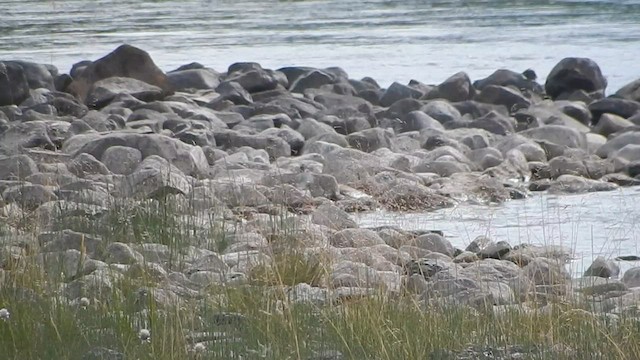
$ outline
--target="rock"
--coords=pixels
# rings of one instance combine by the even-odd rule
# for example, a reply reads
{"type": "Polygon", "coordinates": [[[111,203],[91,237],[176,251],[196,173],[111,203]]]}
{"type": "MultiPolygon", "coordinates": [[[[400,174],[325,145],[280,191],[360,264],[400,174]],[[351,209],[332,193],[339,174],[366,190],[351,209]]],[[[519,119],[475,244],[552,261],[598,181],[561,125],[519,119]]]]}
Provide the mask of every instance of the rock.
{"type": "Polygon", "coordinates": [[[267,137],[278,137],[282,139],[288,143],[291,150],[291,155],[296,155],[300,154],[305,144],[305,138],[301,134],[285,125],[280,128],[273,128],[264,130],[260,134],[267,137]]]}
{"type": "Polygon", "coordinates": [[[0,62],[0,106],[11,105],[18,105],[29,97],[29,84],[23,67],[14,62],[8,62],[0,62]]]}
{"type": "Polygon", "coordinates": [[[488,246],[489,246],[495,243],[487,236],[479,235],[481,236],[477,236],[466,248],[465,251],[476,253],[480,252],[480,251],[488,246]]]}
{"type": "Polygon", "coordinates": [[[604,91],[607,85],[607,80],[603,75],[599,67],[593,60],[586,58],[564,58],[553,68],[548,76],[545,85],[546,93],[554,99],[564,93],[569,93],[578,90],[583,90],[587,92],[604,91]]]}
{"type": "Polygon", "coordinates": [[[555,182],[553,182],[548,190],[551,193],[580,193],[602,191],[610,191],[618,189],[620,187],[613,183],[606,182],[595,180],[582,178],[582,177],[567,174],[559,176],[555,182]]]}
{"type": "Polygon", "coordinates": [[[628,288],[633,288],[640,287],[640,267],[634,267],[629,269],[623,274],[622,281],[628,288]]]}
{"type": "Polygon", "coordinates": [[[113,242],[108,245],[105,250],[105,262],[109,264],[124,264],[128,265],[143,262],[144,260],[143,256],[139,253],[132,249],[126,244],[118,242],[113,242]]]}
{"type": "Polygon", "coordinates": [[[186,91],[200,89],[215,89],[220,83],[219,79],[221,75],[211,69],[202,68],[204,69],[189,69],[170,72],[166,74],[168,83],[174,91],[186,91]]]}
{"type": "Polygon", "coordinates": [[[192,265],[185,270],[185,274],[189,275],[197,272],[206,271],[222,274],[224,274],[229,271],[229,266],[219,255],[215,253],[210,252],[201,256],[200,256],[194,261],[192,265]]]}
{"type": "Polygon", "coordinates": [[[291,148],[285,140],[276,136],[254,135],[249,135],[240,133],[233,131],[224,133],[220,132],[216,133],[216,143],[220,146],[228,148],[237,148],[246,146],[255,149],[262,149],[266,150],[271,160],[274,160],[280,157],[291,155],[291,148]]]}
{"type": "Polygon", "coordinates": [[[475,90],[472,85],[469,76],[464,72],[458,72],[447,79],[425,95],[429,99],[438,99],[438,98],[447,100],[451,102],[456,102],[468,100],[473,97],[475,90]]]}
{"type": "Polygon", "coordinates": [[[572,175],[584,177],[588,177],[588,172],[585,165],[582,161],[572,158],[563,156],[559,156],[554,158],[548,163],[550,174],[552,178],[557,178],[562,175],[572,175]]]}
{"type": "Polygon", "coordinates": [[[319,206],[311,215],[311,221],[315,224],[322,225],[334,230],[338,231],[350,228],[357,228],[358,226],[356,222],[344,211],[332,204],[327,203],[319,206]]]}
{"type": "Polygon", "coordinates": [[[114,292],[118,292],[118,289],[114,288],[114,281],[119,279],[123,276],[108,269],[100,269],[80,278],[76,279],[69,283],[64,284],[63,289],[64,295],[69,299],[77,299],[81,297],[86,297],[103,301],[116,295],[114,292]]]}
{"type": "Polygon", "coordinates": [[[604,136],[608,136],[614,133],[620,132],[635,125],[632,122],[622,117],[612,114],[606,113],[601,115],[596,125],[594,126],[593,131],[604,136]]]}
{"type": "Polygon", "coordinates": [[[159,87],[162,91],[167,92],[171,90],[166,76],[155,64],[147,52],[129,45],[121,45],[108,55],[89,64],[84,69],[80,74],[74,77],[74,81],[67,87],[67,91],[77,97],[81,102],[85,102],[90,89],[95,82],[112,77],[126,77],[142,81],[150,85],[159,87]]]}
{"type": "Polygon", "coordinates": [[[24,184],[20,185],[9,187],[1,193],[3,202],[8,203],[16,203],[24,209],[33,210],[45,203],[58,200],[58,198],[51,189],[42,185],[34,184],[24,184]]]}
{"type": "Polygon", "coordinates": [[[504,256],[511,251],[512,248],[510,244],[505,241],[500,241],[498,242],[489,244],[478,252],[478,256],[482,259],[499,259],[497,260],[503,259],[504,256]]]}
{"type": "Polygon", "coordinates": [[[627,84],[618,90],[615,94],[618,97],[633,101],[640,102],[640,78],[627,84]]]}
{"type": "Polygon", "coordinates": [[[488,85],[483,88],[481,92],[474,97],[474,100],[479,102],[505,106],[509,110],[522,108],[526,108],[532,103],[529,99],[523,96],[520,92],[507,87],[492,85],[488,85]]]}
{"type": "Polygon", "coordinates": [[[521,135],[539,142],[549,142],[561,146],[572,148],[587,149],[587,144],[585,135],[574,129],[565,126],[557,125],[548,125],[542,127],[526,130],[519,133],[521,135]]]}
{"type": "Polygon", "coordinates": [[[100,109],[107,105],[119,94],[127,94],[131,95],[137,99],[147,102],[157,100],[161,100],[164,95],[163,90],[159,87],[148,84],[142,81],[131,78],[119,77],[112,77],[97,81],[95,81],[87,93],[85,104],[90,107],[100,109]]]}
{"type": "Polygon", "coordinates": [[[277,184],[290,184],[301,190],[306,191],[313,197],[324,197],[330,199],[337,200],[339,196],[339,190],[338,183],[334,177],[330,175],[313,173],[304,171],[306,172],[291,174],[292,173],[273,174],[264,177],[262,183],[266,186],[274,186],[277,184]]]}
{"type": "Polygon", "coordinates": [[[602,158],[608,158],[615,152],[630,144],[640,145],[640,131],[630,131],[614,137],[610,139],[596,151],[596,155],[602,158]]]}
{"type": "Polygon", "coordinates": [[[14,155],[16,156],[4,157],[0,157],[0,180],[14,180],[23,179],[38,172],[37,163],[26,155],[14,155]]]}
{"type": "Polygon", "coordinates": [[[422,235],[416,238],[412,241],[417,247],[446,255],[450,257],[454,257],[455,250],[452,244],[442,236],[434,233],[422,235]]]}
{"type": "Polygon", "coordinates": [[[587,126],[591,124],[592,116],[591,112],[587,106],[584,102],[578,101],[559,100],[554,102],[554,106],[561,110],[565,114],[577,120],[582,124],[587,125],[587,126]]]}
{"type": "Polygon", "coordinates": [[[80,153],[72,160],[67,164],[67,169],[73,174],[77,176],[82,178],[93,175],[107,175],[111,173],[107,167],[90,154],[80,153]]]}
{"type": "Polygon", "coordinates": [[[584,273],[583,276],[592,276],[606,278],[614,278],[618,276],[620,272],[619,266],[612,260],[608,260],[601,256],[598,256],[584,273]]]}
{"type": "Polygon", "coordinates": [[[185,195],[191,192],[192,186],[181,171],[176,167],[171,165],[167,160],[155,155],[151,155],[142,161],[131,174],[127,175],[122,184],[121,197],[152,198],[162,198],[169,194],[181,194],[185,195]]]}
{"type": "Polygon", "coordinates": [[[142,160],[142,153],[137,149],[124,146],[111,146],[104,151],[101,158],[102,163],[106,166],[108,170],[115,174],[128,175],[132,173],[142,160]]]}
{"type": "Polygon", "coordinates": [[[493,111],[491,111],[485,115],[470,122],[465,126],[472,128],[476,128],[486,130],[491,133],[499,135],[507,135],[515,132],[514,123],[512,119],[493,111]]]}
{"type": "Polygon", "coordinates": [[[585,275],[584,277],[572,280],[572,289],[588,296],[594,296],[603,295],[609,292],[615,292],[626,291],[627,287],[623,283],[618,280],[607,279],[602,277],[585,275]]]}
{"type": "Polygon", "coordinates": [[[447,102],[439,100],[431,100],[425,105],[420,108],[420,110],[438,121],[444,125],[445,125],[449,122],[456,121],[460,120],[462,116],[458,110],[454,106],[447,102]]]}
{"type": "Polygon", "coordinates": [[[402,128],[401,132],[419,131],[423,129],[431,129],[444,130],[442,124],[430,116],[421,111],[412,111],[404,116],[403,121],[402,128]]]}
{"type": "Polygon", "coordinates": [[[234,81],[238,83],[250,93],[255,93],[275,89],[279,83],[278,80],[273,71],[263,69],[259,64],[253,63],[237,63],[230,65],[227,74],[228,74],[224,81],[234,81]]]}
{"type": "Polygon", "coordinates": [[[506,87],[511,86],[517,89],[527,89],[539,94],[543,92],[542,87],[534,81],[535,77],[531,79],[527,78],[524,74],[505,69],[498,69],[488,77],[484,79],[478,80],[473,83],[474,87],[479,90],[483,90],[486,86],[494,85],[506,87]]]}
{"type": "Polygon", "coordinates": [[[403,266],[403,271],[408,277],[412,277],[414,275],[418,275],[424,279],[428,280],[432,277],[439,272],[444,270],[446,268],[436,260],[426,258],[422,258],[417,260],[412,260],[403,266]]]}
{"type": "Polygon", "coordinates": [[[386,243],[373,231],[366,229],[353,229],[349,228],[347,229],[341,230],[333,234],[329,240],[331,245],[340,248],[358,248],[368,246],[372,246],[386,243]]]}
{"type": "Polygon", "coordinates": [[[640,102],[611,97],[607,97],[593,102],[588,106],[593,116],[593,123],[597,124],[602,115],[606,113],[617,115],[626,119],[632,117],[640,112],[640,102]]]}
{"type": "Polygon", "coordinates": [[[392,132],[378,128],[373,128],[349,134],[346,139],[350,146],[358,150],[369,153],[381,148],[392,148],[394,138],[392,132]]]}
{"type": "Polygon", "coordinates": [[[386,90],[383,94],[380,100],[380,104],[384,107],[388,107],[398,101],[403,99],[410,98],[417,99],[424,95],[423,93],[411,87],[401,84],[397,82],[393,82],[386,90]]]}
{"type": "Polygon", "coordinates": [[[342,287],[359,288],[374,288],[381,285],[381,279],[376,270],[364,264],[343,260],[331,266],[330,273],[330,286],[334,288],[342,287]]]}
{"type": "Polygon", "coordinates": [[[300,75],[295,81],[291,83],[290,88],[290,92],[295,93],[304,93],[308,89],[316,89],[326,85],[332,84],[336,82],[336,77],[330,73],[320,70],[313,70],[305,74],[300,75]]]}
{"type": "Polygon", "coordinates": [[[186,174],[195,176],[207,174],[209,165],[201,147],[194,146],[186,144],[178,140],[163,135],[153,134],[140,134],[121,132],[115,132],[104,135],[90,134],[77,135],[69,139],[63,146],[63,152],[74,154],[85,153],[93,155],[96,159],[101,158],[106,150],[112,146],[123,146],[138,149],[141,153],[143,159],[152,155],[160,156],[168,161],[186,174]]]}
{"type": "Polygon", "coordinates": [[[570,281],[570,275],[561,262],[544,258],[536,258],[523,267],[523,275],[530,280],[536,285],[549,285],[566,284],[569,279],[570,281]]]}

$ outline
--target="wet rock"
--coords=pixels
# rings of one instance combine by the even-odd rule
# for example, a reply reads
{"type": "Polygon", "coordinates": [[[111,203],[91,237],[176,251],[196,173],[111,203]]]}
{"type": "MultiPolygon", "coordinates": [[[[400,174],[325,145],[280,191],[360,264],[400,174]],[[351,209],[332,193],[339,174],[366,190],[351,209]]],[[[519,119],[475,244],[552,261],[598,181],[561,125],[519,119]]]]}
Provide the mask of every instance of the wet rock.
{"type": "Polygon", "coordinates": [[[583,276],[592,276],[606,278],[614,278],[618,276],[620,272],[619,266],[612,260],[608,260],[601,256],[598,256],[584,273],[583,276]]]}
{"type": "Polygon", "coordinates": [[[558,63],[551,71],[547,78],[545,85],[546,93],[554,99],[564,93],[569,93],[578,90],[583,90],[587,92],[604,91],[607,85],[607,80],[603,75],[599,67],[593,60],[586,58],[565,58],[558,63]]]}
{"type": "Polygon", "coordinates": [[[10,105],[14,104],[17,105],[21,103],[29,97],[29,84],[23,67],[16,63],[12,62],[0,62],[0,106],[10,105]]]}
{"type": "Polygon", "coordinates": [[[93,84],[98,81],[112,77],[126,77],[138,80],[153,86],[157,86],[166,92],[170,91],[170,86],[165,74],[156,66],[147,52],[129,45],[121,45],[106,56],[86,65],[79,75],[74,76],[74,81],[67,87],[67,91],[74,95],[84,103],[87,98],[87,96],[93,84]]]}

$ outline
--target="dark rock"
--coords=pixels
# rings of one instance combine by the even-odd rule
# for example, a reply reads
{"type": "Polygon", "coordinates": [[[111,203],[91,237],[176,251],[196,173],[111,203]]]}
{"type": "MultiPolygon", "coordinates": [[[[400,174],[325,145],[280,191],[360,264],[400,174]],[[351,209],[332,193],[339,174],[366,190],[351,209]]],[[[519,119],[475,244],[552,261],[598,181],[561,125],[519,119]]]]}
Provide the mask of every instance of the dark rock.
{"type": "Polygon", "coordinates": [[[618,98],[609,97],[593,102],[588,106],[593,116],[593,123],[597,124],[601,116],[606,113],[614,114],[626,119],[631,117],[640,112],[640,102],[618,98]]]}
{"type": "Polygon", "coordinates": [[[73,70],[71,74],[74,80],[68,87],[67,90],[82,102],[86,103],[87,95],[93,84],[100,80],[112,77],[126,77],[136,79],[146,83],[150,85],[159,87],[163,91],[167,93],[171,91],[166,75],[157,67],[147,52],[129,45],[122,45],[106,56],[89,64],[83,69],[79,75],[74,75],[73,70]]]}
{"type": "Polygon", "coordinates": [[[455,102],[468,100],[474,96],[475,90],[472,85],[469,76],[464,72],[458,72],[447,79],[432,90],[426,93],[426,99],[437,99],[439,98],[447,100],[451,102],[455,102]]]}
{"type": "Polygon", "coordinates": [[[154,198],[161,198],[169,194],[181,194],[185,195],[190,193],[192,188],[184,173],[164,159],[156,155],[152,155],[145,158],[136,168],[132,173],[128,175],[123,183],[120,192],[121,197],[135,197],[139,199],[154,198]]]}
{"type": "Polygon", "coordinates": [[[510,118],[493,111],[480,118],[474,120],[468,123],[468,127],[473,128],[477,128],[486,130],[494,134],[501,135],[507,135],[515,132],[513,120],[510,118]]]}
{"type": "Polygon", "coordinates": [[[588,268],[583,275],[585,277],[589,276],[593,276],[607,278],[614,278],[618,276],[620,272],[619,266],[612,260],[608,260],[601,256],[598,256],[588,268]]]}
{"type": "Polygon", "coordinates": [[[554,102],[555,106],[565,114],[572,117],[577,120],[581,123],[585,125],[590,125],[592,120],[592,116],[591,112],[586,104],[582,102],[569,101],[563,100],[558,100],[554,102]]]}
{"type": "Polygon", "coordinates": [[[199,68],[201,69],[189,69],[170,72],[166,74],[169,85],[176,91],[180,91],[202,89],[215,89],[220,84],[219,77],[220,79],[220,74],[210,69],[199,68]]]}
{"type": "Polygon", "coordinates": [[[628,288],[633,288],[640,287],[640,267],[634,267],[630,269],[629,269],[625,272],[623,276],[622,281],[628,288]]]}
{"type": "Polygon", "coordinates": [[[540,191],[544,191],[548,190],[551,186],[552,184],[551,180],[547,179],[548,178],[543,178],[543,179],[532,181],[529,185],[529,190],[532,191],[536,192],[540,191]]]}
{"type": "MultiPolygon", "coordinates": [[[[30,89],[35,89],[44,88],[50,90],[55,90],[52,73],[51,72],[46,65],[40,64],[24,61],[5,61],[5,63],[12,63],[20,66],[23,70],[27,80],[30,89]]],[[[57,71],[58,70],[54,68],[57,71]]]]}
{"type": "Polygon", "coordinates": [[[444,269],[443,265],[438,264],[437,260],[424,258],[416,260],[412,260],[403,266],[404,273],[408,276],[417,275],[423,276],[427,280],[434,276],[436,274],[444,269]]]}
{"type": "Polygon", "coordinates": [[[5,157],[0,157],[0,180],[16,180],[23,179],[38,172],[37,164],[29,157],[25,155],[15,155],[17,156],[5,157]]]}
{"type": "Polygon", "coordinates": [[[275,89],[279,83],[273,71],[269,71],[262,68],[259,64],[253,63],[235,63],[230,66],[228,70],[227,76],[223,81],[234,81],[238,83],[250,93],[258,92],[275,89]]]}
{"type": "Polygon", "coordinates": [[[424,95],[423,93],[411,87],[395,82],[387,88],[380,100],[380,104],[385,107],[388,107],[400,100],[410,98],[417,99],[424,95]]]}
{"type": "Polygon", "coordinates": [[[465,251],[476,253],[480,252],[483,249],[495,243],[489,238],[490,237],[480,235],[475,238],[465,249],[465,251]]]}
{"type": "Polygon", "coordinates": [[[331,74],[321,70],[314,70],[299,76],[290,86],[290,91],[293,93],[304,93],[308,89],[315,89],[319,88],[324,85],[332,84],[336,82],[336,78],[331,74]]]}
{"type": "Polygon", "coordinates": [[[21,103],[29,97],[29,84],[24,69],[20,65],[13,62],[0,62],[0,106],[10,105],[14,104],[17,105],[21,103]]]}
{"type": "Polygon", "coordinates": [[[419,131],[426,128],[432,128],[440,130],[444,130],[442,124],[430,116],[421,111],[412,111],[404,116],[401,131],[404,132],[415,131],[419,131]]]}
{"type": "Polygon", "coordinates": [[[618,90],[615,94],[618,97],[633,101],[640,102],[640,78],[627,84],[618,90]]]}
{"type": "Polygon", "coordinates": [[[445,124],[451,121],[456,121],[461,119],[461,115],[457,109],[454,106],[447,102],[439,100],[432,100],[425,105],[420,108],[420,110],[435,119],[439,121],[440,123],[445,124]]]}
{"type": "Polygon", "coordinates": [[[502,87],[512,86],[518,89],[526,89],[538,94],[542,93],[545,90],[537,83],[529,79],[520,73],[505,69],[497,70],[487,78],[475,81],[473,84],[475,88],[482,91],[486,87],[491,85],[504,86],[502,87]]]}
{"type": "Polygon", "coordinates": [[[532,103],[529,99],[523,96],[520,92],[507,87],[493,85],[485,86],[482,91],[474,97],[474,100],[479,102],[505,106],[509,110],[522,108],[526,108],[532,103]]]}
{"type": "Polygon", "coordinates": [[[577,90],[583,90],[587,92],[604,91],[607,85],[607,80],[603,75],[599,67],[593,60],[586,58],[565,58],[558,63],[551,71],[547,78],[545,85],[546,93],[554,99],[563,93],[571,92],[577,90]]]}
{"type": "Polygon", "coordinates": [[[243,88],[239,83],[232,81],[224,81],[217,86],[215,90],[220,94],[220,97],[213,100],[210,105],[216,104],[224,100],[228,100],[232,102],[237,105],[248,105],[253,103],[253,99],[251,95],[248,91],[243,88]]]}

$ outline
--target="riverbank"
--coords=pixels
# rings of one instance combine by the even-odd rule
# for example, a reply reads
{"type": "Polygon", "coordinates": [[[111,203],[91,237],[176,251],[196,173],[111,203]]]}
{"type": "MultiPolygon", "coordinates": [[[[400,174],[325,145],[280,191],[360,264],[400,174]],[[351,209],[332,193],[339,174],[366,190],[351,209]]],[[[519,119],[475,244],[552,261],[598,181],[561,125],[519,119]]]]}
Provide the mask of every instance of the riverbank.
{"type": "Polygon", "coordinates": [[[487,78],[473,81],[461,71],[440,84],[395,83],[383,90],[373,78],[352,79],[340,68],[293,67],[271,70],[254,63],[235,63],[223,73],[194,62],[164,74],[145,51],[125,44],[99,60],[79,62],[65,75],[52,66],[16,61],[0,62],[0,170],[2,258],[0,306],[10,313],[0,325],[5,352],[67,358],[102,350],[114,359],[126,357],[311,358],[464,358],[490,348],[497,353],[528,352],[534,356],[636,358],[640,349],[625,336],[638,327],[634,312],[640,299],[640,267],[621,273],[614,259],[600,258],[577,280],[564,268],[573,251],[551,238],[539,245],[519,239],[500,241],[477,234],[465,248],[455,248],[440,229],[360,228],[350,213],[374,210],[429,212],[466,203],[488,205],[520,200],[539,190],[560,195],[614,190],[639,184],[640,164],[640,98],[637,81],[605,98],[607,80],[594,61],[580,58],[563,58],[540,85],[532,71],[499,70],[487,78]],[[28,342],[23,337],[33,332],[59,342],[28,342]],[[52,319],[46,325],[28,309],[41,307],[52,319]],[[435,339],[425,344],[421,326],[429,328],[435,339]],[[424,324],[445,323],[435,330],[424,324]]]}

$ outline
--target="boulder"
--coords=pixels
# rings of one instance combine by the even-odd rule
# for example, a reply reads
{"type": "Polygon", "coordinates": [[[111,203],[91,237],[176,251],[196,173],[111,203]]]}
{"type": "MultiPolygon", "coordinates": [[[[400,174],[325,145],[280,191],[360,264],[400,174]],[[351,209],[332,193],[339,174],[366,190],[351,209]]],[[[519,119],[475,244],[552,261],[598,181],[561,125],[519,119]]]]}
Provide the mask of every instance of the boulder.
{"type": "Polygon", "coordinates": [[[473,83],[474,87],[479,90],[483,90],[486,86],[494,85],[506,87],[511,86],[517,89],[527,89],[539,94],[543,92],[542,86],[535,82],[535,76],[525,76],[524,74],[505,69],[499,69],[486,78],[478,80],[473,83]]]}
{"type": "Polygon", "coordinates": [[[45,186],[37,184],[30,184],[26,183],[20,185],[12,186],[5,189],[1,194],[1,198],[4,203],[12,203],[14,202],[18,204],[24,209],[29,210],[33,210],[45,203],[58,200],[58,198],[52,190],[45,186]]]}
{"type": "Polygon", "coordinates": [[[313,70],[299,76],[295,81],[291,83],[289,90],[293,93],[304,93],[308,89],[316,89],[326,85],[332,84],[336,82],[336,78],[334,75],[322,70],[313,70]]]}
{"type": "Polygon", "coordinates": [[[30,94],[29,91],[29,84],[23,67],[14,62],[0,62],[0,106],[11,105],[18,105],[28,98],[30,94]]]}
{"type": "Polygon", "coordinates": [[[90,107],[100,109],[107,105],[119,94],[128,94],[138,99],[146,102],[163,99],[164,93],[161,88],[136,79],[123,77],[111,77],[105,79],[99,80],[93,83],[86,95],[85,104],[90,107]]]}
{"type": "Polygon", "coordinates": [[[333,246],[341,248],[357,248],[385,244],[385,243],[373,230],[365,229],[347,228],[334,233],[329,240],[330,244],[333,246]]]}
{"type": "Polygon", "coordinates": [[[474,97],[474,100],[479,102],[505,106],[509,110],[521,108],[526,108],[532,103],[529,99],[525,97],[518,91],[508,87],[493,85],[488,85],[483,88],[481,92],[474,97]]]}
{"type": "Polygon", "coordinates": [[[381,148],[392,148],[394,137],[392,132],[379,128],[373,128],[349,134],[346,139],[350,146],[356,149],[369,153],[381,148]]]}
{"type": "Polygon", "coordinates": [[[583,276],[592,276],[606,278],[615,278],[620,274],[620,269],[618,265],[612,260],[608,260],[601,256],[598,256],[584,273],[583,276]]]}
{"type": "Polygon", "coordinates": [[[102,163],[106,166],[108,170],[115,174],[128,175],[138,166],[142,160],[142,153],[137,149],[131,147],[121,146],[111,146],[104,151],[101,158],[102,163]]]}
{"type": "Polygon", "coordinates": [[[634,267],[629,269],[623,274],[622,281],[628,288],[633,288],[640,287],[640,267],[634,267]]]}
{"type": "Polygon", "coordinates": [[[438,99],[438,98],[447,100],[451,102],[456,102],[468,100],[473,97],[475,90],[467,73],[463,72],[458,72],[447,79],[425,95],[429,99],[438,99]]]}
{"type": "Polygon", "coordinates": [[[238,83],[246,90],[250,93],[255,93],[275,89],[279,84],[276,74],[272,71],[263,69],[258,63],[235,63],[229,66],[224,82],[225,81],[234,81],[238,83]]]}
{"type": "Polygon", "coordinates": [[[200,69],[190,69],[173,71],[166,74],[168,83],[175,91],[185,91],[203,89],[215,89],[220,83],[220,74],[211,69],[204,68],[200,69]]]}
{"type": "Polygon", "coordinates": [[[640,112],[640,102],[612,97],[608,97],[593,102],[588,106],[593,116],[593,122],[597,124],[601,116],[606,113],[617,115],[626,119],[632,117],[640,112]]]}
{"type": "Polygon", "coordinates": [[[620,188],[617,184],[613,183],[589,179],[574,175],[560,175],[551,185],[548,190],[551,193],[581,193],[603,191],[611,191],[620,188]]]}
{"type": "Polygon", "coordinates": [[[53,91],[55,90],[54,84],[53,73],[57,74],[57,69],[51,65],[47,65],[24,61],[5,61],[4,64],[12,64],[20,66],[23,69],[28,85],[30,89],[38,89],[42,88],[53,91]]]}
{"type": "Polygon", "coordinates": [[[579,58],[569,57],[562,60],[553,68],[547,78],[545,85],[546,93],[554,99],[564,93],[570,93],[577,90],[583,90],[589,93],[599,91],[604,92],[607,85],[607,80],[603,75],[599,67],[593,60],[586,58],[579,58]]]}
{"type": "Polygon", "coordinates": [[[569,281],[571,277],[567,270],[561,262],[544,258],[535,258],[525,266],[522,269],[524,277],[532,281],[536,285],[552,285],[565,284],[569,281]]]}
{"type": "Polygon", "coordinates": [[[409,86],[394,82],[385,91],[382,96],[380,100],[380,104],[384,107],[388,107],[400,100],[410,98],[417,99],[424,95],[421,91],[415,89],[409,86]]]}
{"type": "Polygon", "coordinates": [[[311,215],[311,221],[315,224],[322,225],[334,230],[338,231],[350,228],[358,228],[357,224],[347,213],[331,203],[325,203],[316,208],[311,215]]]}
{"type": "Polygon", "coordinates": [[[38,168],[36,162],[27,155],[14,155],[16,156],[4,157],[0,157],[0,180],[14,180],[23,179],[36,173],[38,173],[38,168]]]}
{"type": "Polygon", "coordinates": [[[586,149],[587,147],[587,143],[585,135],[577,130],[566,126],[556,125],[549,125],[541,127],[526,130],[519,133],[521,135],[539,142],[547,142],[564,147],[586,149]]]}
{"type": "Polygon", "coordinates": [[[596,155],[603,158],[607,158],[611,157],[614,153],[618,151],[624,147],[631,144],[636,145],[640,145],[640,131],[630,131],[611,138],[603,145],[596,150],[596,155]]]}
{"type": "Polygon", "coordinates": [[[447,124],[448,122],[457,121],[461,119],[462,117],[460,113],[454,106],[449,103],[445,101],[439,100],[430,100],[426,105],[422,106],[419,110],[420,110],[438,121],[443,124],[447,124]]]}
{"type": "Polygon", "coordinates": [[[627,84],[618,90],[615,94],[617,96],[629,100],[640,102],[640,78],[627,84]]]}
{"type": "Polygon", "coordinates": [[[442,236],[438,234],[434,233],[430,233],[419,236],[412,241],[417,247],[434,252],[440,253],[446,255],[450,257],[454,257],[455,250],[452,244],[442,236]]]}
{"type": "Polygon", "coordinates": [[[440,122],[428,115],[421,111],[411,111],[403,117],[402,122],[403,120],[401,132],[419,131],[425,129],[430,129],[444,130],[444,128],[440,122]]]}
{"type": "Polygon", "coordinates": [[[184,173],[164,159],[156,155],[151,155],[142,161],[131,174],[127,175],[126,179],[123,181],[120,193],[123,197],[150,198],[161,198],[169,194],[181,194],[185,195],[190,193],[192,186],[185,176],[184,173]]]}
{"type": "Polygon", "coordinates": [[[135,79],[160,88],[165,92],[171,92],[170,85],[165,74],[157,67],[147,52],[130,45],[121,45],[108,55],[86,65],[79,75],[75,76],[73,82],[67,87],[67,91],[77,97],[81,102],[85,102],[88,94],[93,84],[100,80],[112,77],[126,77],[135,79]]]}
{"type": "Polygon", "coordinates": [[[500,241],[496,243],[490,243],[477,252],[478,256],[482,259],[496,259],[500,260],[504,258],[505,255],[511,251],[512,247],[508,242],[504,241],[500,241]]]}

